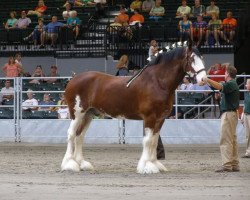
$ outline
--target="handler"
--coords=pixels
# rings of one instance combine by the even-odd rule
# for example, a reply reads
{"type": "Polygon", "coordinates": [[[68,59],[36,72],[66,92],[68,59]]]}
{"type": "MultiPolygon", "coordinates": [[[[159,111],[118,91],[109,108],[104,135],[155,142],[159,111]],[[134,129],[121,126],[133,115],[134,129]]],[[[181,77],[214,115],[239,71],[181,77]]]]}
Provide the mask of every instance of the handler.
{"type": "Polygon", "coordinates": [[[214,172],[238,172],[239,170],[238,148],[237,141],[236,128],[238,120],[237,110],[239,106],[239,88],[237,83],[235,79],[237,72],[235,67],[229,65],[226,67],[225,78],[225,83],[219,83],[208,78],[206,76],[202,79],[204,83],[208,83],[211,86],[221,91],[221,96],[222,96],[220,104],[221,104],[221,130],[220,145],[220,149],[222,160],[222,166],[214,172]]]}
{"type": "Polygon", "coordinates": [[[245,155],[241,158],[250,158],[250,79],[247,79],[247,83],[246,86],[247,92],[245,92],[244,99],[244,112],[242,122],[244,126],[246,136],[247,140],[247,146],[245,155]]]}

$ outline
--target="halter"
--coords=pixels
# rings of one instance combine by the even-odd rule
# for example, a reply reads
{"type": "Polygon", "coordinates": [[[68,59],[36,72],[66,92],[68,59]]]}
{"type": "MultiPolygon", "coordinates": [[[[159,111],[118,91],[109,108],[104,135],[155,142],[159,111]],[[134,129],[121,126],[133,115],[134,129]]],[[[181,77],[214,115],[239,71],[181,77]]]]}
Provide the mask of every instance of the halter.
{"type": "Polygon", "coordinates": [[[191,72],[196,76],[203,71],[205,71],[205,68],[201,69],[197,71],[196,72],[192,66],[192,62],[194,62],[194,56],[195,55],[191,56],[192,55],[191,50],[190,52],[188,47],[186,50],[186,55],[187,63],[185,67],[184,68],[184,72],[189,75],[188,72],[191,72]]]}

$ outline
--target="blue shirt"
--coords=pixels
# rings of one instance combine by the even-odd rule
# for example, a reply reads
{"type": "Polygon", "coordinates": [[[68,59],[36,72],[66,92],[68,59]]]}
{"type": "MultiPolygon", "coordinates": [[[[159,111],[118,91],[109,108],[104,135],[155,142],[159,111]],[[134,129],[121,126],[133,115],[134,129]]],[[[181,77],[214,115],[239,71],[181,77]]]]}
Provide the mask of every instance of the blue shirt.
{"type": "Polygon", "coordinates": [[[78,17],[74,18],[71,17],[67,19],[67,25],[73,26],[80,25],[81,22],[79,18],[78,17]]]}
{"type": "Polygon", "coordinates": [[[59,22],[51,22],[45,26],[45,31],[49,33],[58,33],[58,28],[64,25],[63,23],[59,22]]]}

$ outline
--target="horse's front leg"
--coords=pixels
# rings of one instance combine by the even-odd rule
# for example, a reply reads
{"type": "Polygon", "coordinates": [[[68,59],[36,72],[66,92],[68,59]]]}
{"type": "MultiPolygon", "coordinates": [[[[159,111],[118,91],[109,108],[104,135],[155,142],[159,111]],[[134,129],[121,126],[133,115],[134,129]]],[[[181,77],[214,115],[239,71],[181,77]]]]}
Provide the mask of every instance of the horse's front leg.
{"type": "Polygon", "coordinates": [[[159,130],[158,132],[154,132],[154,130],[149,128],[145,128],[145,135],[143,139],[143,150],[142,155],[139,161],[137,168],[137,172],[143,174],[148,173],[146,174],[153,173],[158,173],[161,171],[167,171],[167,170],[163,164],[159,161],[157,159],[157,152],[156,152],[159,136],[159,130]]]}

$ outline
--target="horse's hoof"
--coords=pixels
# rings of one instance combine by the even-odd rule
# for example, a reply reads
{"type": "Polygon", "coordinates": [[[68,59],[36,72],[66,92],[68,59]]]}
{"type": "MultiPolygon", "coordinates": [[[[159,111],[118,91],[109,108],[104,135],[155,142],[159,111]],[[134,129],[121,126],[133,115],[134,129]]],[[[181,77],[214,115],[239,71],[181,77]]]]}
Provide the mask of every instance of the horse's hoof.
{"type": "Polygon", "coordinates": [[[94,170],[94,168],[90,162],[83,160],[82,160],[80,165],[80,169],[83,170],[94,170]]]}
{"type": "Polygon", "coordinates": [[[160,171],[167,172],[168,170],[167,169],[160,161],[156,160],[157,161],[153,162],[157,167],[160,171]]]}
{"type": "Polygon", "coordinates": [[[145,167],[143,168],[139,168],[138,166],[137,171],[137,172],[141,174],[149,174],[158,173],[160,172],[157,166],[153,163],[149,161],[147,161],[145,167]]]}
{"type": "Polygon", "coordinates": [[[61,166],[61,170],[64,171],[71,171],[78,172],[80,171],[80,167],[78,163],[74,160],[72,159],[68,159],[70,160],[64,161],[63,162],[61,166]]]}

